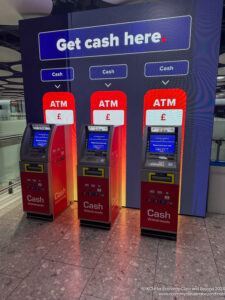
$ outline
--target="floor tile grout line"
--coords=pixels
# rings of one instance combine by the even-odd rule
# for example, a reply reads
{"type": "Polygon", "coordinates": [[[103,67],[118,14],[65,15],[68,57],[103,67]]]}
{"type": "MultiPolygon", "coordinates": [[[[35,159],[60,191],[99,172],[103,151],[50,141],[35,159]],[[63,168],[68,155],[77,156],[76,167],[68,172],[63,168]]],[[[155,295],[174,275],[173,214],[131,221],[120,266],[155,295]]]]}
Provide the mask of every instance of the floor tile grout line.
{"type": "MultiPolygon", "coordinates": [[[[94,267],[89,279],[87,281],[80,295],[79,299],[81,299],[82,296],[84,291],[85,290],[93,275],[94,271],[95,271],[98,264],[102,256],[102,252],[103,254],[105,249],[106,251],[107,247],[110,237],[109,236],[105,247],[101,252],[101,254],[100,254],[98,259],[95,265],[95,267],[94,267]]],[[[107,299],[103,299],[101,300],[105,300],[107,299]]]]}
{"type": "Polygon", "coordinates": [[[159,255],[159,242],[160,242],[158,239],[157,252],[156,258],[155,269],[154,276],[153,287],[152,296],[152,300],[153,300],[154,289],[156,281],[156,277],[157,267],[159,255]]]}
{"type": "Polygon", "coordinates": [[[72,264],[63,262],[59,260],[52,259],[43,257],[42,260],[51,261],[49,262],[63,264],[74,267],[82,269],[92,270],[95,268],[84,267],[86,266],[76,265],[72,264]]]}
{"type": "Polygon", "coordinates": [[[24,278],[13,275],[10,275],[5,273],[1,271],[0,270],[0,275],[1,275],[9,277],[14,277],[12,278],[23,280],[24,278]]]}
{"type": "Polygon", "coordinates": [[[208,229],[207,228],[205,218],[204,221],[205,225],[208,238],[212,254],[214,263],[216,268],[217,274],[220,282],[221,288],[222,286],[222,282],[220,278],[220,273],[219,273],[217,265],[215,259],[214,253],[212,247],[211,240],[208,233],[208,229]]]}
{"type": "MultiPolygon", "coordinates": [[[[46,253],[41,256],[40,257],[39,261],[37,262],[24,278],[18,277],[16,278],[21,279],[20,283],[14,288],[12,292],[10,292],[6,299],[7,300],[15,291],[23,282],[24,281],[27,279],[32,272],[33,270],[37,268],[37,266],[39,266],[41,261],[42,261],[47,253],[46,253]]],[[[56,241],[51,242],[55,245],[58,242],[56,241]]],[[[43,239],[42,241],[44,241],[43,239]]]]}
{"type": "Polygon", "coordinates": [[[40,258],[39,262],[36,263],[30,271],[31,272],[28,272],[26,276],[24,278],[20,278],[21,280],[21,281],[15,289],[11,292],[9,294],[6,299],[7,300],[15,291],[23,282],[24,281],[26,280],[33,271],[35,268],[36,270],[37,265],[38,267],[40,263],[42,258],[40,258]]]}

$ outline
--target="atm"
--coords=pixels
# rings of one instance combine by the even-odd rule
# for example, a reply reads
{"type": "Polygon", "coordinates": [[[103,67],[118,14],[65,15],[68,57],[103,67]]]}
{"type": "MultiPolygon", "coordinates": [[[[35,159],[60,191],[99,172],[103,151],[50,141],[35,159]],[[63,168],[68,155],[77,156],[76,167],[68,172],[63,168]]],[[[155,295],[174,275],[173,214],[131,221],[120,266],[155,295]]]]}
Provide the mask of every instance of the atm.
{"type": "Polygon", "coordinates": [[[65,141],[65,136],[66,126],[39,124],[28,124],[25,130],[22,141],[20,153],[20,171],[23,202],[23,208],[28,217],[40,218],[48,220],[52,220],[64,210],[69,204],[67,193],[67,187],[66,158],[67,160],[65,141]]]}
{"type": "Polygon", "coordinates": [[[142,152],[141,189],[141,232],[143,235],[147,235],[166,238],[176,240],[177,232],[178,211],[179,201],[181,149],[182,128],[173,126],[168,127],[164,126],[146,126],[144,130],[142,152]]]}
{"type": "Polygon", "coordinates": [[[84,125],[82,128],[78,146],[78,165],[77,169],[78,179],[78,216],[81,225],[99,227],[109,229],[114,222],[119,212],[121,206],[121,202],[122,188],[121,190],[122,166],[121,162],[122,156],[121,152],[122,146],[121,140],[122,130],[122,126],[118,126],[84,125]]]}

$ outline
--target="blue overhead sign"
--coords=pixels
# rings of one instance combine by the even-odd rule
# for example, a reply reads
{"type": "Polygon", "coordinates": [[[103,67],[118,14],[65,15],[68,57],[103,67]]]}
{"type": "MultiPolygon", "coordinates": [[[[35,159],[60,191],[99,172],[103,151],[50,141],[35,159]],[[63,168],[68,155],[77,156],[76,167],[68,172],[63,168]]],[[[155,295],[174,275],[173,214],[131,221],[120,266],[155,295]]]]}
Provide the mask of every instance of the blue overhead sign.
{"type": "Polygon", "coordinates": [[[189,71],[189,61],[184,60],[186,61],[181,61],[161,62],[156,62],[146,63],[145,66],[145,76],[147,77],[151,77],[170,76],[176,76],[187,75],[189,71]]]}
{"type": "Polygon", "coordinates": [[[131,22],[118,24],[97,26],[56,31],[39,33],[39,52],[41,60],[49,60],[66,59],[99,56],[131,54],[138,53],[159,52],[163,51],[186,50],[190,49],[191,33],[191,27],[192,21],[191,16],[182,16],[180,17],[175,17],[162,19],[131,22]]]}
{"type": "Polygon", "coordinates": [[[91,66],[89,70],[89,75],[91,80],[106,79],[122,79],[127,78],[128,74],[128,66],[124,64],[125,65],[114,65],[96,66],[91,66]]]}
{"type": "Polygon", "coordinates": [[[42,69],[41,72],[41,79],[43,82],[48,81],[70,81],[74,79],[74,70],[71,66],[70,68],[62,68],[46,69],[42,69]]]}

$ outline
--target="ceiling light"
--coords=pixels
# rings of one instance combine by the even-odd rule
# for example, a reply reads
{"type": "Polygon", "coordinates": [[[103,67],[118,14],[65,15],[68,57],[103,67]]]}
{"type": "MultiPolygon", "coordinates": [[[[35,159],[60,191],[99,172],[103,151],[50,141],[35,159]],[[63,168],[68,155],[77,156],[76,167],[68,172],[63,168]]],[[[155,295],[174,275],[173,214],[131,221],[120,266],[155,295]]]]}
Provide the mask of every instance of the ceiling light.
{"type": "Polygon", "coordinates": [[[14,74],[12,72],[0,69],[0,77],[12,76],[14,74]]]}
{"type": "Polygon", "coordinates": [[[224,64],[225,64],[225,53],[224,53],[220,55],[219,58],[219,63],[224,64]]]}
{"type": "Polygon", "coordinates": [[[105,2],[113,4],[119,4],[124,2],[128,2],[131,0],[102,0],[105,2]]]}
{"type": "Polygon", "coordinates": [[[14,64],[16,65],[12,65],[11,68],[11,69],[15,71],[22,72],[22,65],[20,64],[14,64]]]}
{"type": "Polygon", "coordinates": [[[218,93],[217,92],[216,97],[225,97],[225,94],[223,93],[218,93]]]}
{"type": "Polygon", "coordinates": [[[223,80],[225,79],[225,76],[218,76],[217,79],[218,81],[223,80]]]}
{"type": "MultiPolygon", "coordinates": [[[[23,82],[23,78],[7,78],[9,79],[5,79],[10,82],[15,82],[22,83],[23,82]]],[[[225,78],[225,77],[224,76],[224,78],[225,78]]]]}
{"type": "Polygon", "coordinates": [[[215,104],[218,105],[225,105],[225,99],[216,99],[215,104]]]}
{"type": "Polygon", "coordinates": [[[225,75],[225,67],[222,67],[218,68],[218,76],[223,75],[225,75]]]}

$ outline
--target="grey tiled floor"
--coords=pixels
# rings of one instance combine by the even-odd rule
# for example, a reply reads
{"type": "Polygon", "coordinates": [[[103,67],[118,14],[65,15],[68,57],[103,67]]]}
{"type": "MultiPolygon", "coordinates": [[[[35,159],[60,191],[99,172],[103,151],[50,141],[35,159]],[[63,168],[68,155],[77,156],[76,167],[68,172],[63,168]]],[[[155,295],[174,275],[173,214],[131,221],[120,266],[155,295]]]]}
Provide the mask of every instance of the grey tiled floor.
{"type": "Polygon", "coordinates": [[[49,299],[70,300],[74,299],[87,300],[110,299],[217,299],[223,298],[221,288],[225,286],[225,216],[209,214],[206,219],[180,216],[178,238],[177,242],[156,239],[140,236],[139,220],[140,216],[139,210],[127,209],[123,208],[114,226],[110,231],[81,227],[77,218],[77,207],[76,202],[52,223],[28,219],[23,214],[21,204],[17,203],[1,214],[0,221],[0,299],[20,300],[29,299],[49,299]],[[199,293],[200,287],[203,294],[198,296],[190,293],[199,293]],[[180,295],[173,296],[170,292],[180,292],[180,295]],[[163,292],[167,295],[159,294],[163,292]]]}

